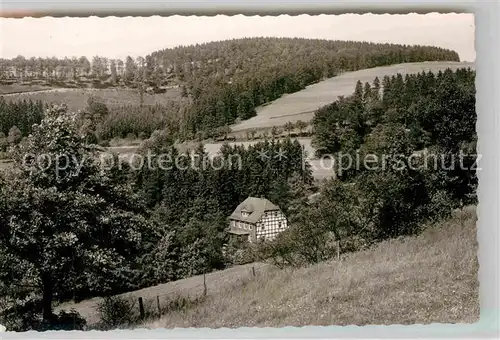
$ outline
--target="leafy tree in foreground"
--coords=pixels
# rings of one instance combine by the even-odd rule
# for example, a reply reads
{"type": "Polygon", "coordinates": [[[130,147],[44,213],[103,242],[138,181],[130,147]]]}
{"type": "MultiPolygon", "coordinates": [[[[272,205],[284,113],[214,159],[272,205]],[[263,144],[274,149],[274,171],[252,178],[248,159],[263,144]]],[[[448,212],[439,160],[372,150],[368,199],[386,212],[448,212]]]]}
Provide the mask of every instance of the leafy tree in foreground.
{"type": "MultiPolygon", "coordinates": [[[[98,162],[94,148],[86,143],[77,133],[78,129],[73,114],[68,114],[65,106],[56,106],[48,110],[41,124],[34,127],[32,135],[13,152],[14,167],[5,174],[5,178],[0,188],[0,251],[12,259],[6,266],[23,266],[23,276],[34,276],[33,284],[42,295],[43,321],[50,323],[54,318],[52,307],[53,301],[66,293],[70,289],[105,293],[117,286],[123,287],[132,277],[132,257],[137,256],[143,234],[150,229],[148,223],[128,186],[98,162]],[[36,159],[40,161],[38,165],[34,163],[36,159]]],[[[10,268],[11,272],[16,272],[15,268],[10,268]]],[[[10,279],[22,281],[14,277],[10,279]]]]}

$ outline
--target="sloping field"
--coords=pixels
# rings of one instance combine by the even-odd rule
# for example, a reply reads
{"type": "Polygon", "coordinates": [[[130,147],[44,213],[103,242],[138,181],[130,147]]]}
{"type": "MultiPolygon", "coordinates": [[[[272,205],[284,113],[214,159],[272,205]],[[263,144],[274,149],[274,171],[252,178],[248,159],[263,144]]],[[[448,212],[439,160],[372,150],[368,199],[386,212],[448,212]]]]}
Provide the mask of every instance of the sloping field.
{"type": "Polygon", "coordinates": [[[372,83],[376,76],[381,80],[386,75],[391,76],[401,72],[402,75],[418,73],[424,71],[429,71],[436,72],[450,68],[453,70],[466,67],[475,68],[475,64],[467,62],[423,62],[421,63],[407,63],[361,70],[340,75],[309,86],[305,89],[301,91],[286,95],[257,110],[257,116],[242,122],[231,127],[233,132],[251,129],[266,128],[274,126],[281,126],[288,122],[295,122],[299,120],[307,122],[313,118],[315,110],[334,101],[340,96],[347,96],[353,93],[357,81],[372,83]]]}
{"type": "Polygon", "coordinates": [[[419,236],[383,242],[371,249],[351,254],[342,261],[331,261],[296,270],[280,270],[273,268],[263,271],[240,286],[223,290],[217,294],[210,294],[202,304],[186,310],[170,312],[158,320],[145,322],[144,326],[152,328],[199,327],[273,327],[319,325],[368,325],[451,323],[473,323],[479,320],[479,291],[475,207],[467,207],[448,220],[432,225],[419,236]]]}
{"type": "MultiPolygon", "coordinates": [[[[346,255],[342,261],[330,261],[298,269],[280,269],[261,263],[239,266],[206,275],[207,298],[196,305],[181,310],[169,311],[160,318],[146,321],[142,326],[150,328],[201,327],[272,327],[318,325],[335,325],[461,323],[472,323],[479,320],[479,291],[475,207],[471,206],[457,212],[449,219],[432,225],[419,236],[381,242],[370,249],[346,255]],[[252,273],[251,266],[255,267],[255,278],[252,273]]],[[[146,306],[156,308],[156,295],[162,304],[177,296],[200,296],[203,292],[203,276],[197,276],[124,294],[134,299],[142,297],[146,306]]],[[[68,303],[60,306],[55,310],[75,308],[92,325],[98,322],[99,316],[96,310],[97,298],[74,304],[68,303]]]]}
{"type": "MultiPolygon", "coordinates": [[[[199,275],[188,278],[138,290],[133,292],[127,293],[120,295],[123,297],[137,300],[140,296],[143,298],[145,306],[151,306],[156,307],[158,295],[161,305],[178,297],[186,297],[193,298],[200,297],[203,293],[203,275],[199,275]]],[[[246,265],[237,266],[221,271],[212,272],[206,275],[207,294],[221,294],[246,281],[252,276],[252,266],[257,274],[262,274],[271,269],[270,265],[262,263],[255,263],[246,265]]],[[[99,321],[99,315],[96,307],[101,298],[94,298],[77,303],[64,303],[53,309],[57,312],[62,309],[68,310],[73,308],[83,316],[86,320],[88,325],[92,325],[99,321]]]]}
{"type": "MultiPolygon", "coordinates": [[[[68,107],[70,111],[82,109],[86,107],[88,98],[92,95],[102,98],[104,102],[107,106],[127,105],[140,105],[140,96],[137,90],[119,88],[97,89],[89,89],[59,88],[46,90],[3,95],[6,100],[21,100],[25,99],[40,100],[46,103],[65,103],[68,107]]],[[[144,94],[144,105],[163,104],[180,98],[180,89],[169,89],[166,93],[160,94],[144,94]]]]}

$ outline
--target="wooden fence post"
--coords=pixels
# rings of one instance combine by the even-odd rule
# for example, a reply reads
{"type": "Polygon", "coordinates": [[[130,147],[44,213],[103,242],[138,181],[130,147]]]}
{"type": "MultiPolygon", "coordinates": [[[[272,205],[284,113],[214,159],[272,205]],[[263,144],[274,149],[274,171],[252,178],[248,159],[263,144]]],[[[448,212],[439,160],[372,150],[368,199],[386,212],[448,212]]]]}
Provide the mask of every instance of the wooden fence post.
{"type": "Polygon", "coordinates": [[[203,281],[204,289],[203,296],[206,296],[207,294],[206,278],[205,272],[204,271],[203,277],[203,281]]]}
{"type": "Polygon", "coordinates": [[[140,316],[141,320],[144,320],[145,318],[145,313],[144,308],[143,301],[142,297],[140,297],[138,298],[139,302],[139,308],[140,316]]]}
{"type": "Polygon", "coordinates": [[[161,317],[161,313],[162,315],[161,310],[159,297],[157,294],[157,304],[158,312],[158,316],[161,317]]]}
{"type": "Polygon", "coordinates": [[[340,258],[340,241],[337,241],[337,248],[336,246],[337,250],[337,259],[339,262],[340,258]]]}

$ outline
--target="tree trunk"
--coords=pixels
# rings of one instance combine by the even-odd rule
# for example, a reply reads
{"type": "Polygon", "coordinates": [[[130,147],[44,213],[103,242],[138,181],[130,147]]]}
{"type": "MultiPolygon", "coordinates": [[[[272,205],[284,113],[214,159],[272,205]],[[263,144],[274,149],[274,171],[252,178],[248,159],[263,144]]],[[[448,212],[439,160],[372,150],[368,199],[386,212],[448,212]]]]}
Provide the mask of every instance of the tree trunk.
{"type": "Polygon", "coordinates": [[[44,274],[42,274],[42,281],[43,295],[42,299],[43,317],[43,321],[47,322],[51,322],[53,319],[52,306],[53,294],[53,290],[52,281],[50,275],[44,274]]]}

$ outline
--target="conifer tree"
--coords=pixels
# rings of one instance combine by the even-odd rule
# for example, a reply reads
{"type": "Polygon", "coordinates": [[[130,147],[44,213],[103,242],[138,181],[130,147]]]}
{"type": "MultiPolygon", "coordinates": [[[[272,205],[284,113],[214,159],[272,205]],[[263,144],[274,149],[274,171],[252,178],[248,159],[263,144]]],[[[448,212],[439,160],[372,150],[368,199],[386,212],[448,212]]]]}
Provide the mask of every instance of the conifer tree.
{"type": "Polygon", "coordinates": [[[376,77],[373,82],[373,86],[372,91],[373,97],[375,100],[379,100],[380,98],[380,81],[378,77],[376,77]]]}
{"type": "Polygon", "coordinates": [[[140,254],[141,237],[150,230],[150,225],[141,213],[141,205],[136,195],[129,190],[129,186],[114,176],[112,171],[106,171],[95,154],[96,148],[88,144],[79,136],[74,115],[63,106],[56,106],[47,111],[41,124],[35,127],[28,140],[13,151],[14,167],[5,174],[5,179],[0,188],[0,252],[14,258],[10,265],[21,265],[24,269],[24,275],[36,278],[32,284],[37,286],[42,297],[43,319],[50,324],[54,317],[52,309],[54,299],[65,294],[71,289],[82,292],[89,291],[100,294],[115,291],[117,287],[125,287],[133,281],[135,275],[131,266],[135,255],[140,254]]]}
{"type": "Polygon", "coordinates": [[[371,100],[372,96],[372,90],[371,86],[369,82],[366,82],[364,86],[363,95],[363,99],[365,103],[371,100]]]}
{"type": "Polygon", "coordinates": [[[363,89],[363,85],[361,81],[359,79],[356,83],[354,94],[354,100],[358,102],[361,102],[363,98],[364,93],[363,89]]]}

